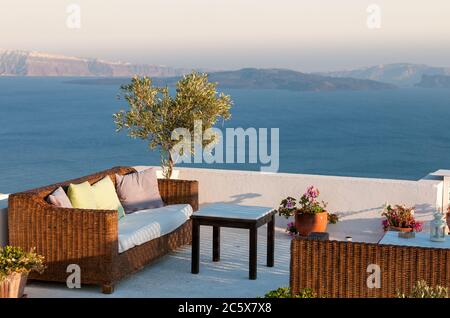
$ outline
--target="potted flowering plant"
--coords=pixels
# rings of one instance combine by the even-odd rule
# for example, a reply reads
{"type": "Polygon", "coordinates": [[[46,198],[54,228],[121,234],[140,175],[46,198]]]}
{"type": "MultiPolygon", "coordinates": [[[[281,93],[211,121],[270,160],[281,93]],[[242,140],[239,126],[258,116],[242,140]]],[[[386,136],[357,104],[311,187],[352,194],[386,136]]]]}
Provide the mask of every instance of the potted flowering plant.
{"type": "Polygon", "coordinates": [[[414,207],[408,207],[404,205],[398,205],[392,206],[387,204],[381,214],[386,218],[382,222],[383,227],[385,231],[390,230],[394,231],[407,232],[419,232],[422,230],[423,222],[415,220],[414,215],[414,207]]]}
{"type": "Polygon", "coordinates": [[[30,252],[26,252],[18,247],[7,246],[3,248],[0,247],[0,298],[22,298],[28,275],[32,270],[40,273],[44,270],[44,257],[37,254],[32,249],[30,252]]]}
{"type": "Polygon", "coordinates": [[[326,232],[327,222],[336,223],[338,219],[335,214],[329,214],[326,209],[327,204],[323,201],[319,202],[318,199],[320,193],[318,189],[311,185],[300,198],[299,201],[292,197],[288,197],[281,202],[278,211],[279,215],[283,215],[287,218],[294,216],[296,221],[288,224],[287,231],[293,235],[298,234],[305,236],[312,232],[326,232]]]}

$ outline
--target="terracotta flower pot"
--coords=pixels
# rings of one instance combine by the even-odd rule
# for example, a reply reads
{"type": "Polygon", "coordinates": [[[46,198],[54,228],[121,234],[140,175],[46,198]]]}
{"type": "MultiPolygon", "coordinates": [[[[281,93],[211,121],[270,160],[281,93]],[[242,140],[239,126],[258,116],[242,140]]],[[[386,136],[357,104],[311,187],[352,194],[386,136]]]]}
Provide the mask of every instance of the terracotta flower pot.
{"type": "Polygon", "coordinates": [[[411,232],[414,230],[411,228],[405,228],[397,227],[389,226],[389,230],[393,231],[404,232],[411,232]]]}
{"type": "Polygon", "coordinates": [[[20,298],[23,296],[25,287],[27,281],[28,273],[24,272],[25,273],[13,273],[7,276],[4,280],[0,282],[0,298],[20,298]]]}
{"type": "Polygon", "coordinates": [[[302,236],[306,236],[312,232],[325,232],[327,227],[328,221],[328,211],[323,211],[325,212],[315,214],[297,213],[295,216],[295,226],[298,232],[302,236]]]}

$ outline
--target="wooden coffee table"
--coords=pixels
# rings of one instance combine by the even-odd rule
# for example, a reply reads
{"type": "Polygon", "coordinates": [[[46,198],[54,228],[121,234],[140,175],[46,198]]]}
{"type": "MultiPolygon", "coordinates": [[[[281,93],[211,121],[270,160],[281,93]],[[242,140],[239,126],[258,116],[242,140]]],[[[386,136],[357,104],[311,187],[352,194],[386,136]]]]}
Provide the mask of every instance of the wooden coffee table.
{"type": "Polygon", "coordinates": [[[257,279],[257,231],[259,227],[267,223],[267,267],[274,267],[274,235],[275,215],[276,211],[272,208],[255,206],[247,206],[231,204],[211,204],[201,208],[191,216],[192,222],[192,256],[191,271],[194,275],[199,273],[200,243],[200,225],[213,226],[213,261],[216,262],[220,260],[220,228],[223,227],[249,229],[249,279],[257,279]]]}

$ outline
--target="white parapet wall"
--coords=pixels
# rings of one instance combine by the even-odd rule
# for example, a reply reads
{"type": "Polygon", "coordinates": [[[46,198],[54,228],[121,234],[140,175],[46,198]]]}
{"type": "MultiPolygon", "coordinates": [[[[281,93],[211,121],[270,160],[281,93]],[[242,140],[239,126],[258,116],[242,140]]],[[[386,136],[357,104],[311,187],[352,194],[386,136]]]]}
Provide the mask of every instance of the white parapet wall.
{"type": "MultiPolygon", "coordinates": [[[[377,242],[381,237],[383,233],[381,224],[382,218],[380,214],[385,203],[416,206],[416,217],[420,220],[430,221],[442,195],[442,180],[422,179],[417,181],[328,176],[280,173],[276,174],[267,174],[258,172],[191,168],[178,168],[177,179],[199,180],[199,196],[200,204],[216,202],[222,202],[249,205],[258,205],[272,207],[277,207],[282,199],[288,196],[299,198],[308,186],[313,185],[319,188],[321,194],[320,198],[328,203],[328,210],[339,215],[341,220],[335,225],[330,225],[328,229],[332,238],[343,239],[347,236],[352,236],[354,241],[362,241],[377,242]]],[[[277,217],[277,226],[282,228],[286,226],[287,222],[283,217],[277,217]]]]}
{"type": "MultiPolygon", "coordinates": [[[[367,178],[345,177],[282,173],[272,174],[248,171],[223,170],[192,168],[177,168],[174,175],[176,179],[199,180],[199,200],[201,205],[218,202],[247,205],[256,205],[277,208],[282,198],[289,196],[299,198],[308,186],[313,185],[320,189],[320,198],[328,203],[328,211],[339,214],[340,220],[336,225],[329,225],[328,231],[333,239],[343,239],[347,236],[351,236],[355,241],[377,242],[383,234],[381,223],[382,219],[380,213],[385,203],[396,204],[405,204],[416,207],[416,217],[420,220],[429,221],[438,206],[442,205],[443,185],[443,180],[432,176],[416,181],[367,178]]],[[[7,244],[7,195],[0,198],[0,245],[7,244]]],[[[282,217],[277,217],[276,225],[280,228],[284,228],[288,221],[282,217]]],[[[149,167],[139,165],[138,170],[142,170],[149,167]]]]}
{"type": "Polygon", "coordinates": [[[7,243],[7,235],[8,237],[7,225],[8,221],[7,216],[8,195],[2,194],[0,194],[0,247],[6,245],[7,243]]]}

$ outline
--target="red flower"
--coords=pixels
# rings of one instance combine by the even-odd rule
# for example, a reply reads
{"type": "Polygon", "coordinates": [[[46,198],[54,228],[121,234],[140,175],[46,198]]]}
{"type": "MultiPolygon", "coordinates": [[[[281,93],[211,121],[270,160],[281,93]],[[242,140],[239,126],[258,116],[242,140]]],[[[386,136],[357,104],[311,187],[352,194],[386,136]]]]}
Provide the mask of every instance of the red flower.
{"type": "Polygon", "coordinates": [[[419,222],[414,219],[414,208],[409,208],[404,205],[397,205],[393,207],[389,205],[382,211],[382,216],[385,216],[386,218],[382,223],[384,229],[387,230],[391,226],[406,228],[411,228],[415,231],[422,231],[422,222],[419,222]]]}

